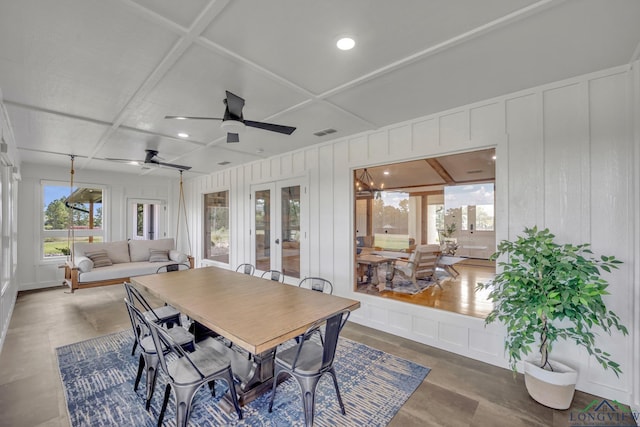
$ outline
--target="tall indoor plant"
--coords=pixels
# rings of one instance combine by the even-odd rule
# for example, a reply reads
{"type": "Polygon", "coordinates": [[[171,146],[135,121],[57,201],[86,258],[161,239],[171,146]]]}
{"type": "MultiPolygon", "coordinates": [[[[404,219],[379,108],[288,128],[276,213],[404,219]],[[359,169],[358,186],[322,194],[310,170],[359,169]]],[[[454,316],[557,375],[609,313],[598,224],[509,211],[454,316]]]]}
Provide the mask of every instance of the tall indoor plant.
{"type": "MultiPolygon", "coordinates": [[[[602,271],[610,272],[622,263],[613,256],[594,257],[589,244],[559,244],[554,241],[555,236],[547,229],[541,230],[526,227],[523,234],[514,241],[503,241],[499,243],[497,252],[492,256],[493,261],[504,256],[504,260],[499,262],[500,271],[492,282],[478,284],[477,289],[487,289],[494,307],[485,320],[485,325],[498,320],[506,326],[506,336],[505,347],[509,357],[511,368],[515,371],[518,362],[532,351],[532,346],[536,345],[540,354],[540,360],[536,367],[545,378],[558,371],[571,373],[571,369],[549,359],[549,354],[554,343],[560,339],[569,340],[582,347],[599,362],[604,369],[610,369],[618,376],[621,372],[620,366],[610,358],[610,354],[595,346],[594,326],[610,334],[615,329],[627,335],[627,330],[616,314],[606,308],[602,297],[607,294],[608,282],[601,277],[602,271]]],[[[525,379],[529,392],[533,398],[546,405],[564,410],[570,406],[577,377],[575,371],[569,376],[574,378],[569,397],[560,398],[561,402],[553,402],[557,397],[554,391],[532,391],[530,385],[537,385],[538,380],[527,382],[527,365],[525,360],[525,379]]]]}

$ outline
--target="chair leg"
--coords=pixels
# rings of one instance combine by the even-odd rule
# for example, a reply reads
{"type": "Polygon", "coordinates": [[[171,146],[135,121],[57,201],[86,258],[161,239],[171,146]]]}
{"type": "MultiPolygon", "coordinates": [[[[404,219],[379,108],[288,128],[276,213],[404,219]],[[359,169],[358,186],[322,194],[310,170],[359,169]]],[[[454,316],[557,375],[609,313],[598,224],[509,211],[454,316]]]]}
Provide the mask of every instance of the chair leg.
{"type": "Polygon", "coordinates": [[[212,380],[208,382],[208,385],[211,392],[212,397],[215,397],[215,380],[212,380]]]}
{"type": "Polygon", "coordinates": [[[275,397],[277,384],[278,382],[278,377],[281,372],[277,367],[276,367],[273,378],[272,390],[270,402],[268,410],[269,413],[271,413],[275,397]]]}
{"type": "Polygon", "coordinates": [[[296,377],[301,387],[302,391],[302,398],[305,417],[305,427],[312,427],[314,418],[315,394],[317,383],[319,382],[320,376],[315,377],[296,377]]]}
{"type": "Polygon", "coordinates": [[[179,427],[187,427],[189,418],[190,416],[192,401],[196,391],[198,390],[199,386],[188,386],[182,387],[174,385],[174,390],[176,401],[176,425],[179,427]]]}
{"type": "Polygon", "coordinates": [[[158,427],[160,427],[162,424],[164,416],[167,406],[170,395],[170,388],[171,388],[170,384],[167,384],[165,388],[165,392],[161,409],[158,419],[158,427]]]}
{"type": "Polygon", "coordinates": [[[139,360],[139,364],[137,373],[134,385],[134,391],[136,391],[140,381],[145,364],[143,354],[140,354],[139,360]]]}
{"type": "Polygon", "coordinates": [[[327,371],[331,376],[332,377],[336,393],[339,405],[340,405],[341,413],[344,415],[346,415],[345,407],[344,406],[339,389],[339,388],[335,371],[332,366],[332,368],[331,369],[327,371]]]}
{"type": "Polygon", "coordinates": [[[145,409],[149,410],[152,397],[154,392],[157,375],[157,370],[159,361],[157,356],[147,355],[146,358],[147,369],[146,388],[146,396],[145,409]]]}

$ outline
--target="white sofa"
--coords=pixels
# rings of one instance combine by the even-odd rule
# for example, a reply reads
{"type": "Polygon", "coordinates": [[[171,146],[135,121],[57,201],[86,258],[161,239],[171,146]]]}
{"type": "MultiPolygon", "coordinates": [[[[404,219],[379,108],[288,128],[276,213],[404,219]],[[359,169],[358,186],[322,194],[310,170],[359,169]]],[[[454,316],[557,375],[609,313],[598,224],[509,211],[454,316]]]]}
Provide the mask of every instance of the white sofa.
{"type": "Polygon", "coordinates": [[[67,261],[65,268],[65,283],[71,288],[72,292],[76,289],[122,283],[136,276],[156,273],[161,266],[178,263],[187,265],[193,269],[193,257],[187,255],[174,249],[175,245],[173,238],[154,240],[134,240],[96,243],[78,242],[73,244],[73,262],[67,261]],[[101,266],[102,263],[111,265],[101,266]]]}

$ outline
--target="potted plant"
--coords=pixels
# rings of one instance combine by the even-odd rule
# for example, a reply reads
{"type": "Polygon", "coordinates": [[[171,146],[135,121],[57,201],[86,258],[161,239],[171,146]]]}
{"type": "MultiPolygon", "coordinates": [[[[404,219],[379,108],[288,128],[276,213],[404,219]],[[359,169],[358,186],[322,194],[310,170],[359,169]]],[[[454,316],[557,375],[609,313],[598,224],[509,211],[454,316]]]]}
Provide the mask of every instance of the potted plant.
{"type": "Polygon", "coordinates": [[[571,404],[578,373],[560,363],[549,359],[549,354],[555,342],[560,339],[568,340],[583,348],[599,362],[604,369],[610,369],[618,376],[621,372],[619,364],[610,359],[610,354],[596,347],[593,327],[597,327],[610,334],[615,329],[627,335],[627,331],[616,314],[606,308],[602,297],[607,294],[608,282],[601,277],[602,271],[610,272],[622,263],[613,256],[594,257],[589,244],[558,244],[548,229],[541,230],[526,227],[523,234],[514,241],[503,241],[499,243],[497,252],[490,258],[495,260],[503,256],[507,259],[498,263],[500,271],[492,282],[478,284],[477,289],[487,289],[494,307],[485,320],[486,325],[499,319],[506,327],[505,348],[509,356],[510,365],[515,375],[517,363],[532,351],[532,346],[537,346],[540,357],[539,362],[525,361],[525,383],[530,395],[537,401],[547,406],[558,409],[567,409],[571,404]],[[550,383],[551,389],[541,389],[550,383]]]}

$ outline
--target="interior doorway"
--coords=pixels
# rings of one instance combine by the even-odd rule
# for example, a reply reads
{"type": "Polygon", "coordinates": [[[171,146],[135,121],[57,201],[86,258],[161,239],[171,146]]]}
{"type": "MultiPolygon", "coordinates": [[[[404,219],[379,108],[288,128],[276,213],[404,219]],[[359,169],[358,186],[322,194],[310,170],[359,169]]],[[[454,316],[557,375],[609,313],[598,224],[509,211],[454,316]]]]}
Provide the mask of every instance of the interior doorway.
{"type": "Polygon", "coordinates": [[[129,217],[127,234],[131,240],[156,240],[166,237],[166,201],[153,199],[128,199],[128,219],[129,217]]]}

